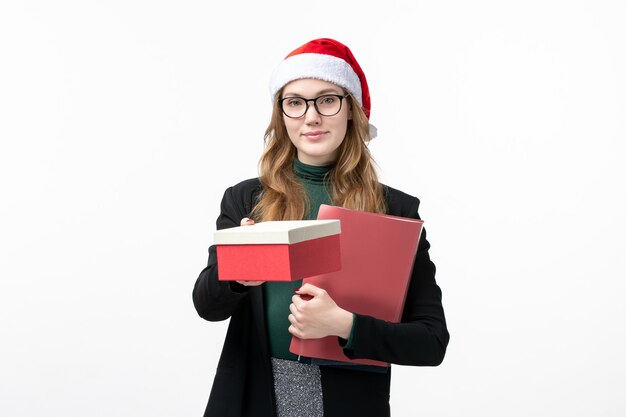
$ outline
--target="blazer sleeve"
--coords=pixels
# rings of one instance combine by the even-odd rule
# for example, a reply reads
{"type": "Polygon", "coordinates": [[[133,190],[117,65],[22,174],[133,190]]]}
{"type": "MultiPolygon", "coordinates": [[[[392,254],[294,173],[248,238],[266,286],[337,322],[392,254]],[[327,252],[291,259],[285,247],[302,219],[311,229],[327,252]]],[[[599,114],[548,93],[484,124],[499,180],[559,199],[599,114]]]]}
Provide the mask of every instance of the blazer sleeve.
{"type": "MultiPolygon", "coordinates": [[[[428,255],[430,245],[426,238],[426,231],[423,229],[415,259],[402,317],[400,324],[388,322],[370,316],[355,314],[351,342],[348,348],[344,347],[344,353],[349,359],[365,358],[403,365],[438,366],[443,360],[449,339],[442,303],[442,293],[435,280],[435,266],[428,255]]],[[[406,217],[419,218],[417,210],[420,201],[415,198],[413,209],[406,217]]]]}
{"type": "MultiPolygon", "coordinates": [[[[233,281],[218,281],[216,248],[213,244],[209,249],[208,265],[202,270],[197,279],[192,294],[193,302],[196,310],[200,317],[210,321],[220,321],[229,318],[237,308],[239,304],[247,295],[248,288],[233,281]]],[[[241,219],[248,216],[240,194],[232,186],[225,191],[221,204],[221,209],[216,224],[218,230],[239,226],[241,219]]]]}

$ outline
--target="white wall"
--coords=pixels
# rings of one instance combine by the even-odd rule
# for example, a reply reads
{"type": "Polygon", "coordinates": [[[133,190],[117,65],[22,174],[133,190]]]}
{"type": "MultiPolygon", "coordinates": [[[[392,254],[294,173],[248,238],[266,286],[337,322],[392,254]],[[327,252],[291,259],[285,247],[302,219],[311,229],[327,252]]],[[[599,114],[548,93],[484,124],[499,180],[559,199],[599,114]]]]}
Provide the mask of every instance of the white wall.
{"type": "Polygon", "coordinates": [[[447,358],[439,368],[395,367],[392,391],[393,416],[617,416],[626,414],[626,352],[624,235],[625,231],[624,153],[626,97],[626,6],[621,1],[402,1],[232,2],[217,6],[201,1],[3,1],[0,14],[0,416],[198,416],[203,414],[227,323],[206,323],[195,314],[190,289],[204,264],[224,188],[254,175],[270,110],[267,82],[272,69],[290,50],[315,37],[331,36],[349,45],[369,77],[373,101],[372,120],[380,132],[371,146],[385,183],[420,197],[451,333],[447,358]]]}

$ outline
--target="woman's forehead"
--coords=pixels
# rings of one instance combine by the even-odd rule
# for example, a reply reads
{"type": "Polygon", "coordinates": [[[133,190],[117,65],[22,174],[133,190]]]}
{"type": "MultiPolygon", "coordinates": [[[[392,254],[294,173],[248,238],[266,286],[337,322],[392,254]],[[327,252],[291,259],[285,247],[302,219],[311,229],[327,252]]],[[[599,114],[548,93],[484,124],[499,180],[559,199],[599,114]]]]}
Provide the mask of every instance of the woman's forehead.
{"type": "Polygon", "coordinates": [[[322,80],[309,78],[294,80],[286,85],[283,90],[283,96],[290,95],[304,96],[324,94],[327,93],[332,93],[343,94],[343,88],[333,83],[322,80]]]}

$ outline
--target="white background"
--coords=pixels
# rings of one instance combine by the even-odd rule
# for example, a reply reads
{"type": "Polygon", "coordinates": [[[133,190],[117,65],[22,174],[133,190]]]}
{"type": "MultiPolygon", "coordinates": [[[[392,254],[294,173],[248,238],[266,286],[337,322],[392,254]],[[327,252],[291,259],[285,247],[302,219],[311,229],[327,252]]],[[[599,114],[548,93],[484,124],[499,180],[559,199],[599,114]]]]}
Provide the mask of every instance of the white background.
{"type": "Polygon", "coordinates": [[[0,5],[0,416],[202,416],[228,323],[208,323],[197,317],[191,301],[192,284],[205,264],[223,189],[255,174],[270,113],[268,78],[275,65],[294,48],[316,37],[333,37],[349,45],[369,78],[372,96],[372,121],[380,130],[371,147],[384,183],[420,197],[452,338],[443,364],[437,368],[394,367],[391,399],[393,416],[622,416],[626,414],[625,214],[626,5],[619,1],[396,1],[232,2],[227,5],[204,1],[8,1],[0,5]]]}

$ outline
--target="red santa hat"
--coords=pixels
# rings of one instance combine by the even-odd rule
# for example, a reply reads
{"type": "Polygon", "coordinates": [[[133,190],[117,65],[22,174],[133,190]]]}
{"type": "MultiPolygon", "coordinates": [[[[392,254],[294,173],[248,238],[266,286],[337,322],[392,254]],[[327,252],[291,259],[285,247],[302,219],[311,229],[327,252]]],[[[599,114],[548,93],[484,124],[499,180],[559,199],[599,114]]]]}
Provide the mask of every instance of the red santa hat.
{"type": "MultiPolygon", "coordinates": [[[[368,120],[370,116],[371,106],[369,90],[366,78],[361,68],[349,48],[336,40],[325,38],[321,38],[308,42],[289,53],[273,72],[270,79],[270,93],[273,100],[279,90],[291,81],[306,78],[312,78],[330,82],[342,87],[350,93],[361,106],[368,120]]],[[[370,139],[376,136],[376,128],[370,124],[370,139]]]]}

